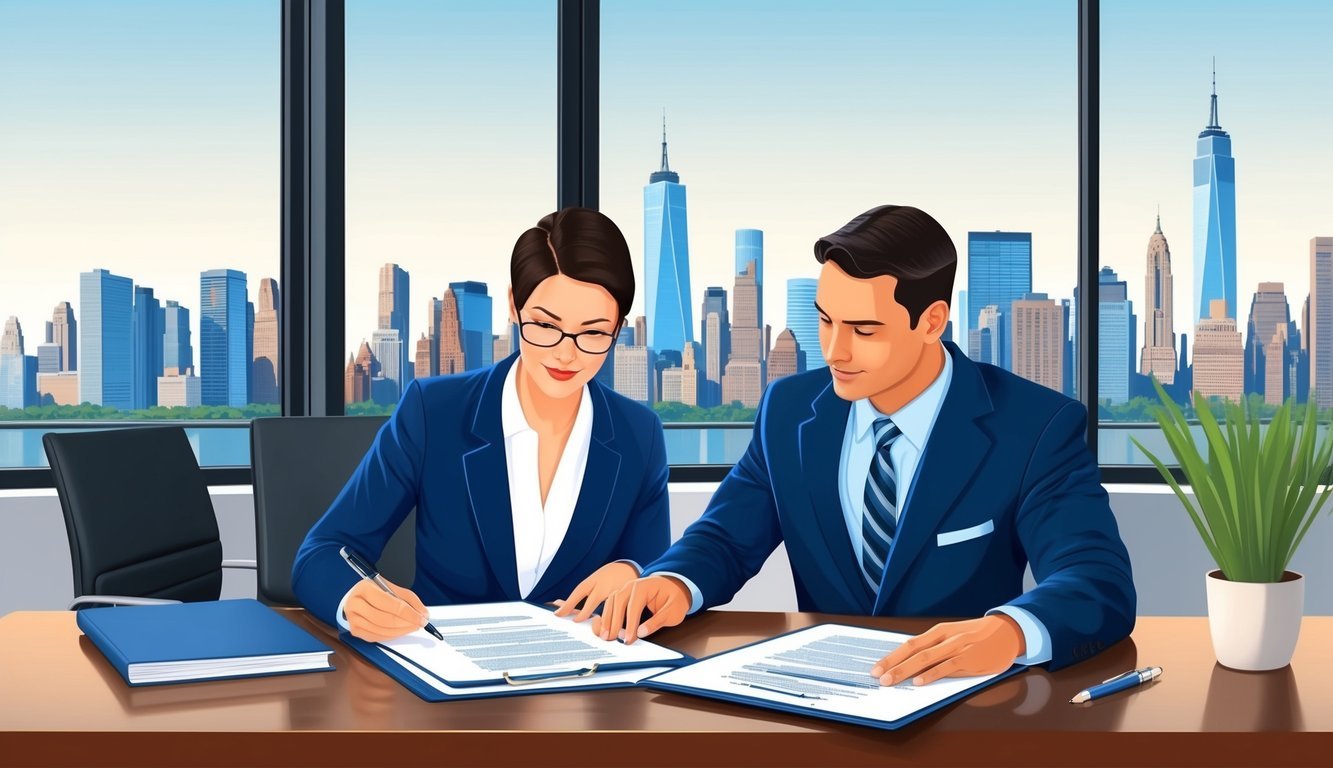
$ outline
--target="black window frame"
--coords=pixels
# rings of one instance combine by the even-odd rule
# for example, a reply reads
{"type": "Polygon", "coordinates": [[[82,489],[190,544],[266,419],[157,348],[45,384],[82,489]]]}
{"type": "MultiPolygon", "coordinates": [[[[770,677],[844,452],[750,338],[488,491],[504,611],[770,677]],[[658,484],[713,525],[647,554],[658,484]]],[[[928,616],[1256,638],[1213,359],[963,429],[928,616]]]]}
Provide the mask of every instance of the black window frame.
{"type": "MultiPolygon", "coordinates": [[[[284,287],[280,346],[282,415],[287,416],[343,415],[342,341],[344,336],[345,248],[345,0],[282,0],[281,283],[284,287]]],[[[1078,269],[1081,300],[1077,304],[1078,393],[1088,412],[1087,439],[1092,451],[1097,448],[1097,312],[1099,256],[1100,0],[1078,0],[1078,269]]],[[[599,208],[599,116],[600,0],[557,0],[557,209],[572,205],[599,208]]],[[[50,469],[0,469],[0,489],[53,488],[50,469]]],[[[1150,466],[1099,465],[1103,483],[1162,483],[1161,476],[1150,466]]],[[[716,482],[725,477],[731,465],[673,465],[670,471],[671,482],[716,482]]],[[[250,485],[250,467],[209,467],[203,470],[210,485],[250,485]]],[[[117,422],[88,424],[92,428],[117,427],[117,422]]]]}

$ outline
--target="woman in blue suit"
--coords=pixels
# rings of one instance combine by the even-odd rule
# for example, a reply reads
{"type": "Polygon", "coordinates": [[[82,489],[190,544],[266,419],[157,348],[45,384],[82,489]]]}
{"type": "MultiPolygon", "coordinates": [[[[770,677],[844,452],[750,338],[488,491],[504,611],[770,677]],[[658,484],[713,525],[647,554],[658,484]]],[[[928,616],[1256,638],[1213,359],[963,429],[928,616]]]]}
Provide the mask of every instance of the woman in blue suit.
{"type": "MultiPolygon", "coordinates": [[[[660,557],[669,543],[667,466],[662,425],[654,412],[594,381],[623,326],[635,292],[631,255],[622,234],[610,218],[590,209],[568,208],[547,216],[517,239],[511,259],[510,322],[519,325],[520,351],[486,369],[413,381],[340,495],[307,535],[293,564],[293,591],[311,613],[366,640],[384,641],[421,628],[426,619],[425,605],[518,600],[549,602],[573,594],[585,595],[590,608],[639,574],[638,565],[660,557]],[[406,604],[363,581],[340,559],[339,548],[346,545],[373,562],[411,509],[416,508],[416,576],[411,588],[394,586],[406,604]],[[604,563],[619,560],[622,567],[593,573],[604,563]]],[[[457,349],[447,338],[441,350],[442,368],[454,368],[457,349]]]]}

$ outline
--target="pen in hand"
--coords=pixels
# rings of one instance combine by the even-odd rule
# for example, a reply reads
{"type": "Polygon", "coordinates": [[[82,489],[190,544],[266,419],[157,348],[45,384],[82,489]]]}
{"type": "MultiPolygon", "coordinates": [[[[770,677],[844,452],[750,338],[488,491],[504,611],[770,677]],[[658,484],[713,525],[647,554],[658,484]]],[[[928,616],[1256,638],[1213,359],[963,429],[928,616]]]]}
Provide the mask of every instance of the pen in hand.
{"type": "Polygon", "coordinates": [[[1162,667],[1150,667],[1139,670],[1132,670],[1104,681],[1100,684],[1092,686],[1080,692],[1070,699],[1070,703],[1081,703],[1101,698],[1108,695],[1144,684],[1158,678],[1162,673],[1162,667]]]}
{"type": "MultiPolygon", "coordinates": [[[[339,553],[347,564],[364,579],[372,582],[386,593],[409,605],[405,600],[394,592],[379,574],[376,568],[368,561],[346,546],[340,548],[339,553]]],[[[440,631],[427,620],[423,628],[438,640],[444,639],[440,631]]]]}

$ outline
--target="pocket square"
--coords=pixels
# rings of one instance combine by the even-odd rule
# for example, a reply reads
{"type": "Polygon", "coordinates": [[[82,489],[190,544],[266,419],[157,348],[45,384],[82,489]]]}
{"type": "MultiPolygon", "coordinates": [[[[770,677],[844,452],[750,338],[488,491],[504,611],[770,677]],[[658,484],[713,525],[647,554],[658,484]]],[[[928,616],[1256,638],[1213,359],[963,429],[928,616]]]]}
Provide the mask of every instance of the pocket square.
{"type": "Polygon", "coordinates": [[[988,519],[983,523],[963,529],[939,533],[937,537],[937,546],[941,547],[958,543],[983,536],[992,533],[994,529],[993,520],[988,519]]]}

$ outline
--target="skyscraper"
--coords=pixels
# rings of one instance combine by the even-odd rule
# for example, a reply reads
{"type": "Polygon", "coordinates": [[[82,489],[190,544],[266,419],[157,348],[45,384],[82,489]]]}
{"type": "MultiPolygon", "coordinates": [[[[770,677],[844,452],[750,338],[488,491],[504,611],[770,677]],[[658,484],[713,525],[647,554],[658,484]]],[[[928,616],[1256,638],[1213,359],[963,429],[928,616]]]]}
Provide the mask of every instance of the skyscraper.
{"type": "Polygon", "coordinates": [[[257,307],[254,321],[253,354],[251,381],[252,403],[280,404],[279,378],[280,374],[279,348],[280,332],[280,293],[277,281],[271,278],[265,278],[260,281],[257,307]]]}
{"type": "MultiPolygon", "coordinates": [[[[429,372],[424,375],[434,376],[440,374],[440,344],[438,336],[439,330],[442,320],[442,301],[438,298],[433,297],[429,300],[428,311],[429,364],[429,372]]],[[[423,377],[421,373],[417,370],[416,377],[423,377]]]]}
{"type": "MultiPolygon", "coordinates": [[[[968,232],[968,280],[969,328],[976,328],[982,307],[996,306],[1003,327],[1011,324],[1011,304],[1032,291],[1032,253],[1031,232],[968,232]]],[[[995,342],[999,356],[994,363],[1012,371],[1012,356],[1008,349],[1011,334],[1001,333],[995,342]]]]}
{"type": "Polygon", "coordinates": [[[29,406],[38,405],[37,377],[38,357],[25,355],[24,339],[21,326],[17,317],[11,315],[6,322],[0,340],[0,407],[20,410],[29,406]]]}
{"type": "Polygon", "coordinates": [[[815,304],[817,280],[813,278],[792,278],[787,280],[787,320],[786,327],[791,330],[799,347],[804,353],[805,367],[797,371],[809,370],[826,365],[819,342],[819,319],[815,304]]]}
{"type": "Polygon", "coordinates": [[[1162,231],[1159,213],[1155,231],[1150,237],[1147,252],[1147,269],[1145,278],[1144,341],[1140,358],[1139,372],[1146,376],[1155,376],[1164,386],[1174,383],[1177,364],[1176,357],[1176,341],[1173,325],[1174,297],[1171,259],[1169,245],[1162,231]]]}
{"type": "Polygon", "coordinates": [[[467,368],[465,354],[463,347],[462,328],[459,310],[459,305],[454,289],[446,290],[440,302],[440,321],[436,334],[437,342],[439,346],[439,374],[444,375],[464,372],[467,368]]]}
{"type": "Polygon", "coordinates": [[[1310,397],[1314,398],[1318,408],[1333,408],[1333,237],[1313,237],[1310,242],[1310,291],[1305,331],[1309,352],[1310,384],[1310,397]]]}
{"type": "Polygon", "coordinates": [[[371,387],[372,379],[379,375],[380,369],[379,363],[375,358],[368,344],[363,341],[356,355],[349,357],[349,362],[345,372],[345,378],[344,403],[349,404],[365,402],[371,399],[371,387]]]}
{"type": "Polygon", "coordinates": [[[52,329],[50,341],[61,348],[60,372],[77,370],[77,325],[72,307],[68,302],[60,302],[55,308],[51,325],[52,329]]]}
{"type": "Polygon", "coordinates": [[[1244,352],[1241,342],[1241,336],[1234,318],[1226,316],[1226,299],[1217,298],[1212,301],[1211,317],[1198,321],[1196,327],[1193,362],[1193,381],[1194,391],[1208,397],[1215,397],[1237,403],[1242,402],[1244,379],[1244,352]]]}
{"type": "MultiPolygon", "coordinates": [[[[1012,303],[1012,341],[1014,374],[1059,392],[1063,392],[1063,309],[1043,292],[1023,296],[1012,303]]],[[[1121,364],[1122,370],[1126,359],[1122,356],[1121,364]]]]}
{"type": "Polygon", "coordinates": [[[698,394],[701,376],[696,361],[699,344],[695,342],[687,342],[682,353],[682,364],[678,367],[668,367],[662,371],[662,387],[661,402],[678,402],[693,406],[699,405],[698,394]]]}
{"type": "MultiPolygon", "coordinates": [[[[398,338],[405,347],[410,341],[409,325],[410,307],[410,283],[409,274],[396,263],[386,263],[381,269],[379,275],[378,314],[377,329],[394,329],[398,331],[398,338]]],[[[384,376],[398,382],[400,390],[413,379],[415,366],[412,355],[402,354],[399,359],[399,368],[395,372],[385,367],[384,376]]]]}
{"type": "Polygon", "coordinates": [[[154,296],[153,288],[135,285],[132,319],[132,364],[133,368],[132,389],[132,400],[134,409],[144,409],[157,405],[157,380],[163,373],[163,360],[164,338],[160,302],[154,296]]]}
{"type": "Polygon", "coordinates": [[[637,343],[658,350],[683,350],[684,342],[693,340],[686,199],[686,187],[679,183],[679,175],[668,168],[665,122],[664,118],[661,168],[650,175],[650,180],[644,189],[645,308],[648,319],[648,335],[636,338],[637,343]]]}
{"type": "Polygon", "coordinates": [[[761,362],[767,350],[764,346],[763,329],[759,322],[759,292],[754,261],[746,264],[745,272],[737,274],[733,293],[733,311],[731,319],[731,340],[730,359],[745,361],[761,362]]]}
{"type": "Polygon", "coordinates": [[[84,314],[79,326],[79,401],[126,410],[132,408],[132,317],[133,283],[129,278],[116,276],[103,268],[80,274],[80,305],[84,314]]]}
{"type": "Polygon", "coordinates": [[[1005,334],[1005,323],[998,306],[989,305],[980,309],[973,328],[968,333],[968,357],[976,362],[1000,366],[1000,356],[1001,340],[1005,334]]]}
{"type": "Polygon", "coordinates": [[[1244,392],[1266,395],[1270,373],[1274,373],[1279,388],[1277,395],[1280,404],[1283,386],[1283,370],[1287,361],[1285,349],[1291,317],[1283,283],[1273,282],[1261,282],[1253,296],[1247,326],[1244,351],[1244,392]],[[1266,358],[1275,335],[1281,336],[1282,342],[1275,370],[1270,372],[1266,358]]]}
{"type": "Polygon", "coordinates": [[[764,363],[757,360],[742,359],[734,356],[727,364],[723,378],[722,393],[723,404],[728,405],[738,402],[744,407],[753,408],[758,406],[766,383],[764,363]]]}
{"type": "Polygon", "coordinates": [[[798,340],[791,329],[784,329],[779,335],[768,358],[767,383],[771,384],[775,380],[783,377],[792,375],[805,370],[805,364],[806,354],[801,348],[798,340]]]}
{"type": "Polygon", "coordinates": [[[457,300],[460,326],[460,338],[464,356],[465,370],[472,370],[488,366],[493,363],[492,326],[492,298],[487,294],[487,284],[475,281],[452,282],[448,285],[457,300]]]}
{"type": "Polygon", "coordinates": [[[194,368],[193,349],[191,341],[190,318],[189,310],[173,300],[167,300],[162,310],[164,337],[163,367],[165,375],[184,375],[186,369],[194,368]]]}
{"type": "MultiPolygon", "coordinates": [[[[764,248],[763,231],[756,229],[738,229],[735,233],[735,274],[739,275],[744,274],[746,265],[753,262],[756,286],[757,324],[761,328],[765,326],[763,306],[764,264],[764,248]]],[[[769,345],[766,338],[763,347],[765,356],[769,345]]]]}
{"type": "Polygon", "coordinates": [[[626,345],[616,345],[613,350],[614,359],[615,391],[628,398],[649,406],[656,400],[654,366],[654,356],[648,347],[641,345],[626,345]]]}
{"type": "Polygon", "coordinates": [[[414,359],[414,377],[419,379],[437,375],[438,371],[432,369],[431,356],[435,349],[432,336],[428,338],[424,332],[416,343],[414,359]]]}
{"type": "Polygon", "coordinates": [[[729,311],[727,305],[727,293],[723,287],[711,286],[706,288],[701,310],[703,325],[702,331],[703,345],[703,379],[701,383],[700,406],[711,407],[721,404],[721,387],[725,366],[730,356],[731,328],[729,311]]]}
{"type": "Polygon", "coordinates": [[[216,269],[201,272],[200,319],[200,361],[202,404],[206,406],[221,406],[242,407],[248,403],[249,389],[250,354],[247,277],[242,271],[227,269],[216,269]]]}
{"type": "Polygon", "coordinates": [[[1132,336],[1134,329],[1132,305],[1127,296],[1127,282],[1118,280],[1118,276],[1111,267],[1103,267],[1099,274],[1098,339],[1098,373],[1097,394],[1099,400],[1117,404],[1128,402],[1130,395],[1130,375],[1134,346],[1132,336]]]}
{"type": "MultiPolygon", "coordinates": [[[[1232,155],[1231,138],[1219,125],[1215,75],[1214,71],[1209,123],[1198,136],[1193,164],[1193,198],[1194,298],[1196,319],[1211,318],[1212,301],[1220,299],[1226,301],[1224,317],[1237,318],[1235,159],[1232,155]]],[[[1196,340],[1196,354],[1201,344],[1196,340]]]]}
{"type": "Polygon", "coordinates": [[[372,398],[377,402],[396,402],[401,395],[405,384],[400,380],[402,368],[402,343],[395,328],[381,328],[372,333],[370,349],[380,368],[380,374],[387,382],[378,386],[381,391],[377,397],[372,383],[372,398]]]}

